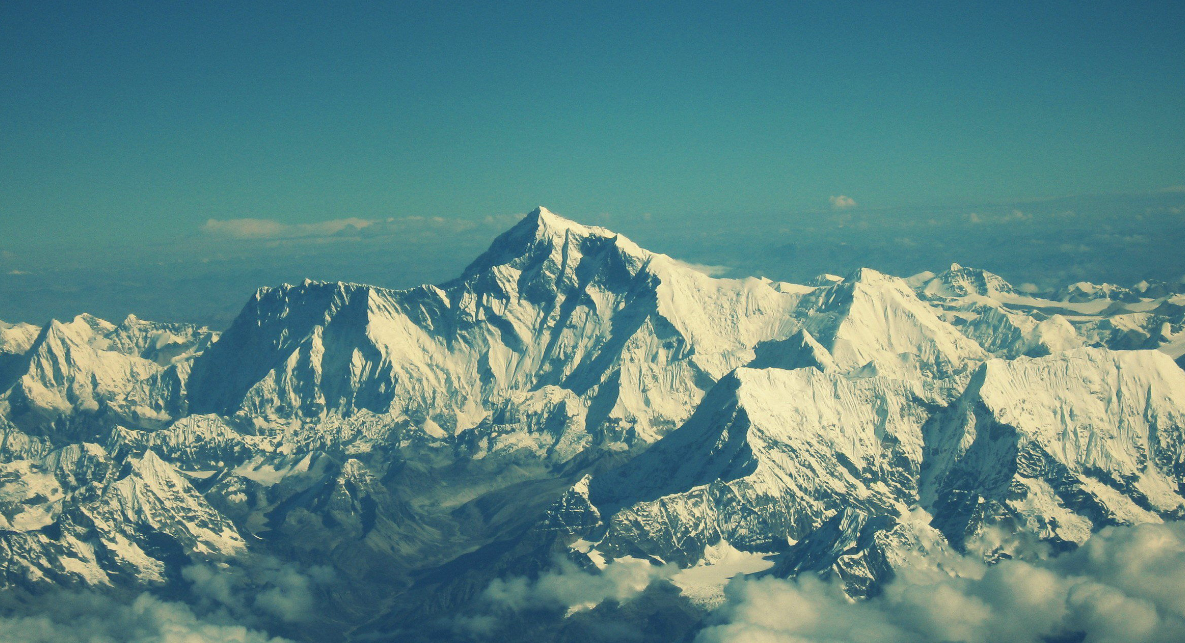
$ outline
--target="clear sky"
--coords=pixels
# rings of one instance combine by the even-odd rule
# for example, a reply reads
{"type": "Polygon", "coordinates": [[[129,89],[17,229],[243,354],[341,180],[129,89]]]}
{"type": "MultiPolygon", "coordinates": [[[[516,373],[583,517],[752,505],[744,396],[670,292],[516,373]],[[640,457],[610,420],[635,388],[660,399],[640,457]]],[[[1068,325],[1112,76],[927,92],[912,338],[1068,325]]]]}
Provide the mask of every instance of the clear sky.
{"type": "Polygon", "coordinates": [[[472,222],[524,212],[541,203],[572,218],[629,220],[646,212],[668,223],[710,228],[750,217],[801,217],[847,204],[862,210],[958,208],[1082,195],[1151,194],[1185,184],[1185,2],[562,2],[550,3],[72,2],[7,0],[0,4],[0,255],[10,273],[60,254],[80,263],[218,230],[218,222],[255,218],[274,228],[331,221],[437,216],[472,222]]]}

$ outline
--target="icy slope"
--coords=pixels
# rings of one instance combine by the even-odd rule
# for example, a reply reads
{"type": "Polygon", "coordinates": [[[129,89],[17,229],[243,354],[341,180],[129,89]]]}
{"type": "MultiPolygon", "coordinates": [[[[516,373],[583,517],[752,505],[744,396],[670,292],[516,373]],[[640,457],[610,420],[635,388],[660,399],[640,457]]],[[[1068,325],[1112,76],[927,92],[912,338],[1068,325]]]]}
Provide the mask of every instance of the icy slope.
{"type": "Polygon", "coordinates": [[[68,418],[78,413],[112,412],[119,420],[133,424],[159,424],[186,413],[185,386],[192,358],[212,342],[215,335],[207,330],[189,326],[146,322],[130,317],[118,326],[88,315],[80,315],[68,324],[53,320],[42,329],[17,362],[10,365],[6,391],[0,394],[0,407],[9,420],[32,430],[43,431],[57,418],[68,418]]]}
{"type": "Polygon", "coordinates": [[[1020,292],[994,273],[955,265],[940,274],[922,273],[907,280],[923,300],[940,310],[943,317],[996,356],[1011,358],[1023,355],[1040,356],[1084,346],[1102,346],[1120,350],[1159,349],[1180,362],[1185,352],[1185,295],[1179,294],[1180,285],[1142,282],[1129,289],[1108,284],[1098,285],[1082,282],[1064,289],[1048,298],[1020,292]]]}
{"type": "Polygon", "coordinates": [[[788,335],[793,327],[788,314],[801,295],[781,292],[763,280],[716,280],[665,256],[651,253],[604,229],[581,226],[539,208],[498,239],[456,281],[398,292],[357,285],[312,283],[258,291],[231,328],[194,366],[191,402],[195,411],[233,413],[266,418],[315,417],[365,410],[402,417],[426,433],[454,435],[488,422],[494,410],[518,400],[534,405],[527,392],[552,385],[575,395],[571,407],[598,441],[653,440],[688,416],[706,387],[733,368],[750,360],[757,342],[788,335]]]}
{"type": "Polygon", "coordinates": [[[1083,348],[1036,359],[992,360],[980,367],[967,390],[954,405],[937,414],[925,430],[931,455],[926,461],[923,499],[948,537],[957,543],[1000,520],[1054,542],[1081,543],[1092,530],[1110,524],[1129,524],[1185,515],[1185,499],[1180,495],[1185,476],[1185,374],[1168,356],[1156,351],[1113,351],[1083,348]]]}
{"type": "Polygon", "coordinates": [[[213,509],[205,499],[181,474],[150,451],[121,463],[112,459],[99,445],[83,444],[65,447],[37,460],[23,460],[0,465],[0,512],[6,525],[0,533],[0,586],[32,587],[47,583],[68,587],[87,586],[163,584],[177,571],[178,560],[216,560],[244,553],[246,546],[233,523],[213,509]]]}
{"type": "Polygon", "coordinates": [[[828,352],[836,367],[841,371],[850,373],[862,368],[866,372],[890,375],[938,378],[961,372],[987,356],[979,345],[939,318],[934,309],[921,301],[904,280],[867,269],[861,269],[839,282],[808,295],[797,315],[802,319],[805,328],[828,352]]]}
{"type": "Polygon", "coordinates": [[[592,478],[583,497],[575,489],[554,509],[552,522],[590,541],[603,556],[653,556],[685,566],[698,562],[707,548],[723,542],[750,552],[787,551],[778,568],[787,574],[814,571],[836,572],[855,595],[871,592],[912,554],[962,549],[998,530],[1014,539],[1035,538],[1061,549],[1082,542],[1092,531],[1110,524],[1131,524],[1185,516],[1185,373],[1161,352],[1076,349],[1045,357],[987,361],[978,367],[963,391],[948,408],[927,402],[920,382],[875,376],[852,379],[819,368],[738,370],[718,383],[687,423],[619,469],[592,478]]]}
{"type": "Polygon", "coordinates": [[[609,518],[598,548],[615,555],[640,552],[683,564],[694,563],[707,547],[723,540],[750,552],[784,549],[786,542],[803,538],[835,512],[847,506],[871,514],[896,514],[917,499],[916,482],[922,456],[921,427],[927,417],[910,382],[879,377],[850,380],[838,374],[807,368],[790,371],[778,369],[739,369],[716,385],[688,422],[622,468],[592,479],[589,498],[601,513],[609,518]]]}

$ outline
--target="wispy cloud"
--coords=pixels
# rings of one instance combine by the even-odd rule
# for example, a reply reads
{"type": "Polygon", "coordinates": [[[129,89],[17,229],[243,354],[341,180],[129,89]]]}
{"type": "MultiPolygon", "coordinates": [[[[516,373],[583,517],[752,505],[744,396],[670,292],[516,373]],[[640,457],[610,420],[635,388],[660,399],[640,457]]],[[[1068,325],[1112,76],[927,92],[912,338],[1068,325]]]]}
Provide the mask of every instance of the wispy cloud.
{"type": "Polygon", "coordinates": [[[373,225],[374,221],[356,218],[338,219],[312,223],[290,224],[270,219],[242,218],[225,220],[209,219],[202,227],[202,231],[208,234],[239,239],[269,239],[329,236],[340,234],[344,231],[360,230],[373,225]]]}
{"type": "Polygon", "coordinates": [[[243,218],[222,220],[208,219],[200,231],[211,236],[243,240],[278,240],[340,237],[345,238],[366,236],[370,237],[413,232],[443,232],[456,233],[481,228],[493,228],[508,227],[520,219],[521,215],[489,216],[480,219],[465,219],[453,217],[439,217],[411,216],[380,219],[346,218],[316,222],[291,224],[272,219],[243,218]]]}
{"type": "Polygon", "coordinates": [[[728,266],[692,263],[679,261],[683,266],[712,277],[719,277],[728,273],[733,269],[728,266]]]}
{"type": "Polygon", "coordinates": [[[857,202],[853,198],[843,195],[829,197],[831,208],[835,210],[841,210],[853,208],[857,206],[857,202]]]}

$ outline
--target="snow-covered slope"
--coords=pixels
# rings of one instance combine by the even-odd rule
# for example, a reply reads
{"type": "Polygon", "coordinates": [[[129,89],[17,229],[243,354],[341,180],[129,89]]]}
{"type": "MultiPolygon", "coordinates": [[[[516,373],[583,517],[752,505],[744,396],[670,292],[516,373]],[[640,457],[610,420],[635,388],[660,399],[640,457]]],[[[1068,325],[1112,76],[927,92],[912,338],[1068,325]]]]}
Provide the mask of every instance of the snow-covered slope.
{"type": "Polygon", "coordinates": [[[109,413],[126,423],[158,425],[186,413],[185,388],[191,360],[214,340],[216,335],[207,330],[184,325],[143,322],[131,316],[118,326],[89,315],[80,315],[67,324],[54,320],[43,327],[18,360],[11,364],[6,389],[0,396],[0,410],[9,420],[31,430],[44,431],[58,419],[70,420],[74,415],[109,413]]]}
{"type": "Polygon", "coordinates": [[[749,551],[772,551],[806,536],[828,517],[846,506],[871,514],[898,514],[917,499],[916,482],[922,456],[921,428],[927,416],[912,383],[877,376],[853,379],[811,368],[792,370],[771,369],[739,369],[718,383],[686,424],[620,469],[592,479],[590,499],[602,515],[610,516],[599,548],[616,555],[643,553],[686,564],[697,561],[706,547],[723,540],[749,551]]]}
{"type": "Polygon", "coordinates": [[[941,316],[996,356],[1012,358],[1022,355],[1039,356],[1085,346],[1101,346],[1120,350],[1158,349],[1181,362],[1185,349],[1185,295],[1179,294],[1180,285],[1142,282],[1129,289],[1107,284],[1077,283],[1047,298],[1033,294],[1024,294],[993,273],[955,265],[940,274],[924,273],[912,277],[907,281],[927,303],[939,309],[941,316]]]}
{"type": "Polygon", "coordinates": [[[590,480],[583,511],[575,493],[556,507],[554,518],[606,556],[651,556],[685,565],[697,563],[708,547],[724,543],[752,552],[787,550],[782,572],[824,571],[838,574],[855,594],[869,593],[912,554],[963,548],[994,530],[1045,540],[1056,549],[1076,545],[1100,527],[1185,517],[1185,373],[1164,353],[1083,348],[1040,358],[992,359],[980,364],[959,397],[946,408],[927,403],[918,382],[874,376],[854,379],[808,367],[790,371],[740,369],[718,383],[686,424],[621,468],[590,480]]]}
{"type": "Polygon", "coordinates": [[[918,375],[928,378],[940,378],[964,372],[968,367],[986,356],[981,347],[938,317],[934,310],[919,299],[904,280],[867,269],[860,269],[840,282],[813,293],[798,314],[804,321],[804,328],[827,349],[837,368],[850,373],[860,369],[867,373],[902,375],[918,375]]]}
{"type": "Polygon", "coordinates": [[[265,418],[316,417],[366,410],[398,417],[429,435],[454,435],[479,426],[508,406],[549,404],[545,398],[571,394],[564,407],[596,441],[632,444],[635,440],[652,441],[688,416],[705,389],[728,371],[750,360],[757,342],[786,336],[793,327],[788,315],[800,295],[781,292],[763,280],[716,280],[664,255],[651,253],[604,229],[581,226],[539,208],[498,239],[457,281],[398,292],[358,285],[314,283],[259,290],[220,341],[196,362],[191,382],[193,410],[265,418]]]}
{"type": "Polygon", "coordinates": [[[245,551],[245,544],[233,523],[217,512],[181,474],[150,451],[139,457],[116,462],[97,444],[76,444],[59,449],[38,460],[19,460],[4,465],[0,481],[0,512],[6,527],[0,532],[0,587],[34,587],[48,583],[68,587],[101,587],[117,583],[164,584],[175,572],[180,561],[207,561],[230,557],[245,551]]]}
{"type": "Polygon", "coordinates": [[[1110,524],[1130,524],[1185,516],[1185,499],[1180,492],[1185,481],[1185,374],[1168,356],[1156,351],[1117,351],[1083,348],[1034,359],[992,360],[982,365],[959,400],[936,415],[927,427],[928,446],[923,499],[948,537],[958,544],[996,521],[1006,521],[1009,530],[1021,529],[1058,543],[1081,543],[1095,529],[1110,524]]]}
{"type": "Polygon", "coordinates": [[[40,331],[38,327],[27,323],[9,324],[0,320],[0,360],[6,359],[10,357],[18,357],[26,353],[32,345],[40,331]]]}

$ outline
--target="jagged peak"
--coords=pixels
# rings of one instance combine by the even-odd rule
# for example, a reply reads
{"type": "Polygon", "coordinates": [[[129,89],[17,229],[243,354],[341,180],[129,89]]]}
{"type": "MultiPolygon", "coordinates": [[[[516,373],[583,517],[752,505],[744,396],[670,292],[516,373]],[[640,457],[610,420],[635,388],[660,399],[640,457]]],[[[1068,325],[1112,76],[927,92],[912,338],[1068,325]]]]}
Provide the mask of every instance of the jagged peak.
{"type": "Polygon", "coordinates": [[[64,322],[52,318],[42,329],[37,339],[33,344],[33,348],[44,347],[48,345],[58,345],[63,343],[72,344],[88,344],[94,333],[87,332],[86,335],[82,335],[78,326],[70,322],[64,322]]]}
{"type": "Polygon", "coordinates": [[[170,481],[175,483],[179,481],[185,482],[173,466],[158,456],[153,449],[146,449],[140,457],[128,459],[128,464],[138,477],[151,484],[159,484],[163,481],[170,481]]]}
{"type": "Polygon", "coordinates": [[[71,324],[84,324],[96,332],[109,332],[114,330],[116,326],[110,322],[87,313],[83,313],[78,315],[72,320],[71,324]]]}
{"type": "Polygon", "coordinates": [[[275,286],[264,286],[257,289],[249,300],[249,304],[258,305],[266,301],[285,300],[293,296],[300,296],[315,293],[322,295],[347,295],[356,291],[385,290],[378,287],[351,282],[314,280],[306,278],[298,284],[285,283],[275,286]]]}

